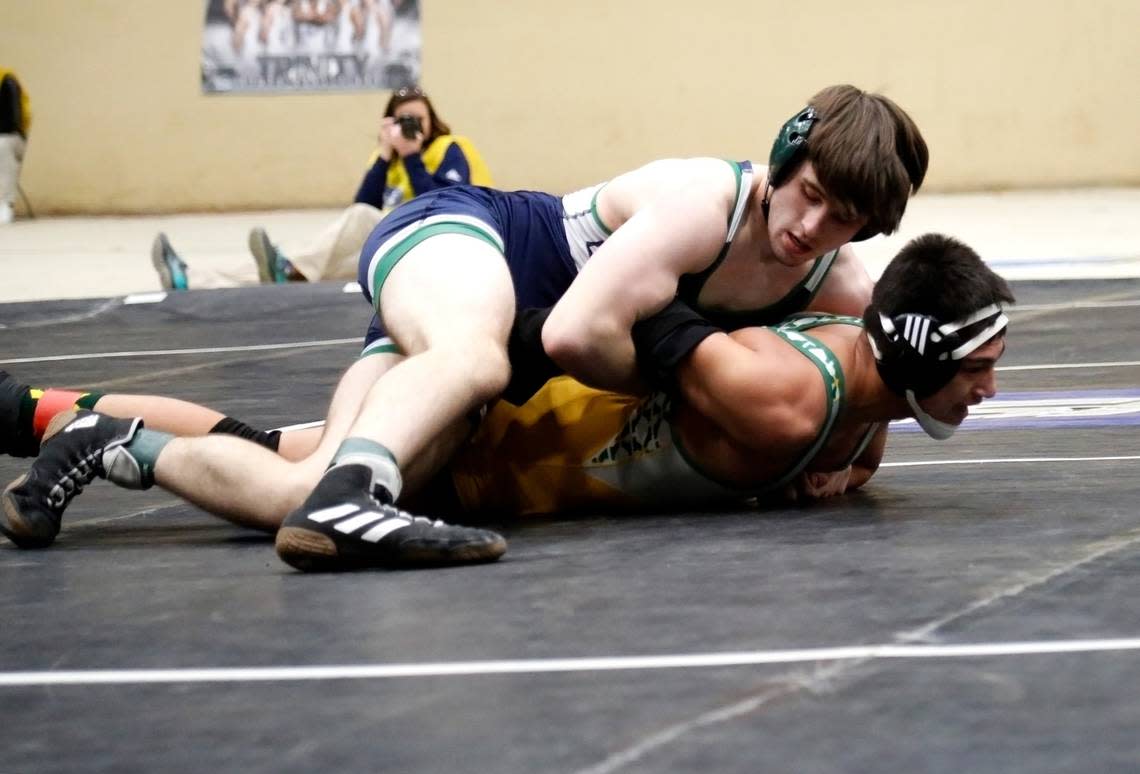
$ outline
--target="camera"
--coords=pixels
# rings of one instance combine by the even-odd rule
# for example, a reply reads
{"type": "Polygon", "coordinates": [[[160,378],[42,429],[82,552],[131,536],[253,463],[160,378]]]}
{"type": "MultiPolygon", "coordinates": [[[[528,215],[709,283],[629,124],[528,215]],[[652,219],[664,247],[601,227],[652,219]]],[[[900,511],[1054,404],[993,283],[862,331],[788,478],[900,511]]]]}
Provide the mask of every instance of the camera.
{"type": "Polygon", "coordinates": [[[402,135],[407,139],[412,140],[423,131],[422,124],[420,117],[411,115],[396,116],[395,121],[400,127],[402,135]]]}

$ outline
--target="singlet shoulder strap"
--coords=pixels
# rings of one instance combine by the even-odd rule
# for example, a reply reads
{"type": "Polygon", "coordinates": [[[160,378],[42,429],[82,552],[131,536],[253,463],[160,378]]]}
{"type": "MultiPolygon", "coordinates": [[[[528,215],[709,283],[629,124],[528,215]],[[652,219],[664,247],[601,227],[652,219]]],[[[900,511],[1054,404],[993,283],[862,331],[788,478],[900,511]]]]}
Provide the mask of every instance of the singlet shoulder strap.
{"type": "Polygon", "coordinates": [[[849,466],[862,454],[880,428],[882,423],[871,423],[868,427],[861,439],[852,452],[846,459],[844,463],[844,467],[849,466]]]}
{"type": "Polygon", "coordinates": [[[609,181],[607,181],[595,186],[590,201],[589,209],[593,220],[599,229],[604,233],[606,237],[611,236],[613,232],[602,219],[599,212],[597,202],[601,191],[607,186],[609,181]]]}
{"type": "Polygon", "coordinates": [[[777,332],[788,331],[802,332],[826,325],[844,324],[863,327],[863,320],[853,316],[814,312],[812,313],[801,313],[792,315],[776,326],[777,332]]]}
{"type": "Polygon", "coordinates": [[[683,275],[678,282],[678,297],[694,306],[700,292],[707,280],[726,258],[730,247],[742,221],[750,194],[754,171],[750,161],[726,161],[735,173],[736,190],[732,212],[729,216],[725,243],[713,262],[703,270],[697,273],[683,275]]]}
{"type": "MultiPolygon", "coordinates": [[[[770,491],[782,487],[803,471],[825,445],[829,438],[842,409],[845,397],[845,379],[840,362],[831,350],[815,338],[807,336],[794,328],[781,326],[774,331],[809,359],[818,369],[823,379],[827,401],[825,418],[815,439],[805,452],[781,475],[764,487],[763,491],[770,491]]],[[[804,330],[817,325],[832,324],[839,320],[834,320],[827,322],[819,322],[804,330]]]]}
{"type": "Polygon", "coordinates": [[[736,192],[733,211],[728,222],[728,229],[725,242],[726,248],[722,253],[727,252],[727,247],[732,241],[741,223],[748,200],[754,173],[750,161],[733,162],[728,161],[736,176],[736,192]]]}

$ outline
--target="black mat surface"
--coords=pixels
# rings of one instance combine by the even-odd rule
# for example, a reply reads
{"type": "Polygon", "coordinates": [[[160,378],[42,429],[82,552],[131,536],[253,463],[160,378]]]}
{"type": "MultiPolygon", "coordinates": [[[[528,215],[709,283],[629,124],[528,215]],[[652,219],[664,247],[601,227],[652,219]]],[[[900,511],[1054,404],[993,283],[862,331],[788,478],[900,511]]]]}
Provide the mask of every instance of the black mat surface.
{"type": "MultiPolygon", "coordinates": [[[[134,494],[98,482],[71,506],[58,544],[41,552],[20,551],[0,539],[0,772],[146,771],[795,772],[1086,772],[1140,770],[1140,512],[1140,432],[1140,281],[1021,284],[996,398],[949,442],[937,445],[905,423],[895,428],[884,468],[862,494],[812,507],[752,512],[586,516],[505,525],[510,553],[497,565],[432,571],[305,576],[277,561],[269,538],[227,525],[156,490],[134,494]],[[139,683],[140,673],[96,671],[290,668],[307,666],[376,668],[312,677],[295,672],[173,673],[156,683],[139,683]],[[919,646],[890,657],[880,651],[798,652],[877,645],[919,646]],[[411,676],[386,676],[385,666],[434,664],[411,676]],[[74,685],[19,673],[80,672],[74,685]],[[671,667],[612,658],[680,656],[671,667]],[[922,647],[992,645],[992,651],[923,651],[922,647]],[[1059,652],[1065,643],[1096,640],[1101,648],[1059,652]],[[706,654],[744,654],[710,666],[706,654]],[[1032,643],[1039,652],[1019,653],[1013,643],[1032,643]]],[[[157,304],[124,305],[117,300],[0,305],[0,366],[30,382],[171,395],[203,402],[264,427],[320,418],[338,374],[354,357],[370,311],[338,284],[181,293],[157,304]]],[[[0,458],[0,480],[15,478],[26,463],[0,458]]]]}

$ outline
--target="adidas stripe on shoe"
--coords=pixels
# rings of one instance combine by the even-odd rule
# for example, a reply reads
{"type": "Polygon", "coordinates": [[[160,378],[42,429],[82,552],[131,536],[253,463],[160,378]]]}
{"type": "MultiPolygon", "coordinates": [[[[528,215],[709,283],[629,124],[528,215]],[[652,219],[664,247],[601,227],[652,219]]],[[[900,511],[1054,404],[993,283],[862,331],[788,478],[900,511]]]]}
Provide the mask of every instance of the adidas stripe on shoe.
{"type": "Polygon", "coordinates": [[[379,500],[370,493],[371,472],[365,465],[341,465],[327,472],[305,503],[286,518],[277,534],[276,549],[281,560],[302,571],[327,571],[369,568],[410,568],[486,562],[497,560],[506,550],[506,540],[492,531],[458,526],[412,514],[379,500]]]}

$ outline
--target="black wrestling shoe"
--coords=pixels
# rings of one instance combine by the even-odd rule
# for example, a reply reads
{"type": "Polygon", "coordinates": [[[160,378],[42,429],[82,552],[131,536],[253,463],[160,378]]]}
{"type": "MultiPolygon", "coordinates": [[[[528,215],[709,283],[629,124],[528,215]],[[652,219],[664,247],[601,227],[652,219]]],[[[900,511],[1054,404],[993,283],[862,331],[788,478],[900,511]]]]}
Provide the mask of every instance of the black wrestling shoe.
{"type": "Polygon", "coordinates": [[[499,535],[490,531],[451,525],[441,521],[415,516],[381,500],[370,493],[371,471],[366,465],[349,464],[336,467],[327,472],[301,507],[287,516],[277,534],[276,551],[281,559],[295,568],[309,572],[372,568],[409,568],[487,562],[497,560],[506,551],[506,541],[499,535]]]}
{"type": "MultiPolygon", "coordinates": [[[[1,532],[20,548],[42,548],[51,544],[60,530],[62,515],[71,500],[97,476],[106,477],[109,469],[130,480],[132,464],[137,471],[139,465],[124,447],[143,424],[141,419],[116,419],[85,410],[59,413],[49,424],[45,432],[40,454],[27,473],[9,484],[2,496],[1,532]]],[[[137,472],[137,489],[147,485],[142,473],[137,472]]]]}
{"type": "Polygon", "coordinates": [[[39,449],[39,443],[31,433],[22,428],[19,421],[22,398],[29,388],[20,383],[7,372],[0,369],[0,454],[22,457],[35,456],[39,449]]]}

